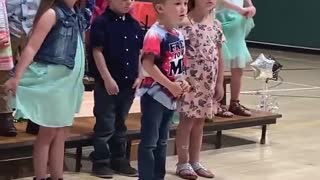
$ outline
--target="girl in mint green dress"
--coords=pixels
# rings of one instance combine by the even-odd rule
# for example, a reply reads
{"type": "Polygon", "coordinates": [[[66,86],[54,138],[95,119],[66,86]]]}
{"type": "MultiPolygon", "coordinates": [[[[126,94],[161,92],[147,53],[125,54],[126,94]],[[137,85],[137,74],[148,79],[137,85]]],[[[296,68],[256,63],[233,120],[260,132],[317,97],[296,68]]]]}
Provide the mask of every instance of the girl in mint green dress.
{"type": "Polygon", "coordinates": [[[16,111],[16,118],[28,119],[41,126],[36,140],[34,146],[33,158],[36,180],[40,180],[48,178],[47,171],[47,164],[50,164],[49,168],[51,179],[59,180],[63,179],[64,145],[68,132],[68,127],[72,125],[75,113],[79,111],[84,90],[82,79],[84,75],[84,49],[81,34],[84,29],[82,23],[83,17],[78,10],[73,8],[76,0],[48,0],[41,1],[37,15],[35,19],[34,28],[27,44],[21,55],[21,59],[17,65],[14,77],[7,81],[5,85],[8,91],[16,94],[14,104],[16,111]]]}
{"type": "Polygon", "coordinates": [[[254,26],[254,23],[252,18],[255,14],[256,10],[251,1],[252,0],[220,0],[216,9],[216,18],[221,22],[224,35],[226,39],[226,43],[223,44],[222,49],[225,67],[227,69],[231,69],[232,76],[231,81],[231,99],[229,109],[229,113],[225,107],[221,106],[218,110],[217,116],[230,117],[234,114],[245,116],[250,116],[251,114],[250,110],[240,104],[239,98],[241,86],[241,81],[243,70],[246,66],[252,59],[245,42],[246,37],[254,26]]]}

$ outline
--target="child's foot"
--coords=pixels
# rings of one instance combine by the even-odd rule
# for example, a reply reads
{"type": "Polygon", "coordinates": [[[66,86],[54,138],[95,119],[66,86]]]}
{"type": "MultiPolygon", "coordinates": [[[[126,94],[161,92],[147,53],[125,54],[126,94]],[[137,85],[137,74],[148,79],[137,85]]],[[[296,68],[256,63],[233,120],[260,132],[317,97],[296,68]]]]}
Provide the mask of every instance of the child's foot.
{"type": "Polygon", "coordinates": [[[251,116],[252,114],[250,110],[244,106],[240,104],[239,100],[231,100],[229,108],[229,111],[233,113],[234,114],[242,116],[251,116]]]}
{"type": "Polygon", "coordinates": [[[196,173],[193,169],[191,165],[188,163],[184,163],[186,164],[178,164],[177,167],[176,171],[176,175],[183,179],[192,180],[196,180],[198,178],[196,173]]]}
{"type": "Polygon", "coordinates": [[[51,178],[42,178],[38,179],[35,177],[34,176],[33,180],[51,180],[51,178]]]}
{"type": "Polygon", "coordinates": [[[131,177],[138,177],[138,172],[135,168],[131,167],[130,162],[128,160],[124,159],[120,159],[114,160],[115,159],[111,160],[111,167],[114,172],[121,175],[131,177]]]}
{"type": "Polygon", "coordinates": [[[113,178],[113,174],[114,174],[111,168],[110,168],[106,165],[102,163],[101,164],[97,163],[94,163],[92,166],[92,175],[100,178],[112,179],[113,178]]]}
{"type": "Polygon", "coordinates": [[[232,118],[234,114],[232,112],[228,111],[227,107],[223,105],[222,105],[218,107],[217,112],[215,115],[216,116],[226,118],[232,118]]]}
{"type": "Polygon", "coordinates": [[[214,178],[215,176],[210,170],[206,169],[203,165],[198,162],[196,163],[192,163],[191,165],[194,171],[198,176],[206,178],[214,178]]]}

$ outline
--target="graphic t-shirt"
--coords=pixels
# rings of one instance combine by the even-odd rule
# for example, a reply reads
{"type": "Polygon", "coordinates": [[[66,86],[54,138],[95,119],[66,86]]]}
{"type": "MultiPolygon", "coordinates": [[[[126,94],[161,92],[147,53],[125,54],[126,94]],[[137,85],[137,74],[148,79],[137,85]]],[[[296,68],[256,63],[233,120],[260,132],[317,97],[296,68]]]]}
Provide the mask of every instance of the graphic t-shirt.
{"type": "MultiPolygon", "coordinates": [[[[166,77],[173,82],[182,79],[185,69],[184,55],[185,53],[185,44],[183,36],[178,30],[174,29],[170,32],[166,30],[157,23],[155,23],[148,31],[146,35],[144,40],[143,51],[143,56],[152,54],[155,57],[154,62],[155,64],[166,77]]],[[[174,110],[176,109],[176,100],[173,96],[168,89],[158,83],[144,71],[144,75],[145,77],[142,83],[138,94],[141,96],[146,93],[147,93],[160,103],[169,109],[174,110]]]]}

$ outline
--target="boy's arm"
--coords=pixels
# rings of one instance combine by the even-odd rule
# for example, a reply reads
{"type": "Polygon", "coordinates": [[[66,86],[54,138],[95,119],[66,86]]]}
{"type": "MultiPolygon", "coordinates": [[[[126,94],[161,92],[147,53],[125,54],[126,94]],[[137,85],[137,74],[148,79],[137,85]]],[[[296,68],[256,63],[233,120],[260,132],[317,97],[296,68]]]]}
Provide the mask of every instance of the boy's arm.
{"type": "Polygon", "coordinates": [[[100,73],[102,80],[103,78],[105,88],[109,95],[114,95],[118,94],[119,90],[119,88],[117,84],[111,75],[107,66],[107,60],[103,53],[103,48],[105,44],[105,40],[106,41],[104,28],[107,26],[107,22],[103,19],[98,17],[93,23],[91,28],[90,35],[90,44],[92,48],[93,57],[97,68],[99,73],[100,73]]]}
{"type": "Polygon", "coordinates": [[[109,80],[113,78],[112,77],[107,67],[105,59],[103,53],[102,54],[103,48],[100,48],[96,47],[98,48],[93,48],[93,57],[98,70],[101,76],[104,81],[111,81],[109,80]]]}
{"type": "Polygon", "coordinates": [[[93,55],[96,66],[104,82],[104,85],[109,95],[117,95],[119,92],[119,88],[117,84],[113,78],[112,77],[108,69],[103,53],[102,54],[103,48],[101,48],[95,47],[97,48],[93,48],[93,55]]]}
{"type": "Polygon", "coordinates": [[[138,72],[138,76],[134,83],[132,87],[134,89],[139,88],[142,80],[143,79],[142,66],[142,56],[143,50],[142,52],[143,44],[143,35],[144,37],[142,30],[141,31],[140,26],[137,22],[137,28],[139,28],[138,36],[140,40],[139,44],[140,50],[141,48],[139,56],[138,72]]]}
{"type": "Polygon", "coordinates": [[[138,76],[133,85],[132,88],[133,89],[139,88],[142,80],[143,79],[142,68],[141,60],[142,54],[141,55],[142,51],[140,51],[139,59],[138,72],[138,76]]]}
{"type": "Polygon", "coordinates": [[[145,55],[142,62],[142,65],[145,71],[157,82],[168,89],[174,96],[175,97],[177,97],[181,95],[182,93],[182,88],[180,87],[180,83],[170,81],[160,70],[154,63],[154,55],[145,55]]]}
{"type": "Polygon", "coordinates": [[[139,61],[139,76],[138,77],[142,78],[143,77],[142,68],[142,55],[143,51],[141,50],[140,50],[139,61]]]}
{"type": "Polygon", "coordinates": [[[154,55],[145,55],[143,60],[142,65],[145,71],[156,81],[163,86],[169,89],[172,85],[173,82],[168,79],[160,70],[154,63],[154,55]]]}

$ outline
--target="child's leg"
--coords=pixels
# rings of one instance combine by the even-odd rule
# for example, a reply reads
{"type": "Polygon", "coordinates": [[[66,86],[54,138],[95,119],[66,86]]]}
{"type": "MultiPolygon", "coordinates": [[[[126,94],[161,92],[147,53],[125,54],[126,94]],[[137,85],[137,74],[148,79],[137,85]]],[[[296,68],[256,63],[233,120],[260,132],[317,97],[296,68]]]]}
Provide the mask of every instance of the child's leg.
{"type": "Polygon", "coordinates": [[[51,177],[53,179],[58,179],[63,177],[64,159],[64,150],[65,140],[67,136],[68,131],[68,127],[63,127],[65,128],[58,128],[57,131],[56,135],[51,145],[50,152],[50,162],[49,160],[50,167],[49,165],[51,177]]]}
{"type": "Polygon", "coordinates": [[[190,159],[189,161],[192,165],[192,163],[196,163],[199,162],[200,158],[200,154],[202,142],[203,134],[203,128],[205,120],[206,119],[192,119],[194,122],[192,129],[191,128],[190,143],[189,153],[190,159]]]}
{"type": "Polygon", "coordinates": [[[188,118],[181,114],[180,115],[180,119],[179,124],[177,128],[176,135],[176,146],[178,158],[178,164],[184,164],[189,162],[189,154],[190,138],[191,130],[194,124],[194,123],[193,119],[188,118]]]}
{"type": "Polygon", "coordinates": [[[110,161],[111,155],[109,147],[109,143],[110,139],[113,135],[115,130],[115,120],[116,116],[115,111],[116,109],[115,96],[108,95],[108,94],[104,86],[101,82],[97,82],[95,86],[94,95],[94,114],[96,118],[96,123],[94,127],[93,141],[94,151],[90,155],[92,162],[92,173],[96,176],[104,178],[111,178],[113,175],[110,165],[110,161]]]}
{"type": "Polygon", "coordinates": [[[191,179],[189,180],[197,179],[197,176],[193,169],[189,163],[189,153],[191,146],[194,142],[191,141],[191,132],[193,128],[193,126],[197,123],[194,118],[189,118],[185,116],[181,113],[180,116],[180,120],[179,124],[177,128],[176,141],[177,150],[178,158],[178,162],[176,172],[177,175],[183,179],[191,179]]]}
{"type": "Polygon", "coordinates": [[[231,71],[232,74],[231,79],[231,100],[239,100],[240,93],[241,87],[241,81],[243,74],[243,69],[241,68],[232,68],[231,71]]]}
{"type": "Polygon", "coordinates": [[[190,163],[193,169],[197,174],[199,176],[209,178],[213,178],[214,176],[214,174],[210,171],[208,170],[200,164],[200,154],[203,136],[203,128],[205,120],[206,119],[194,119],[195,122],[191,131],[189,157],[190,155],[190,163]]]}
{"type": "MultiPolygon", "coordinates": [[[[33,160],[35,172],[35,175],[37,179],[46,178],[47,174],[47,167],[49,156],[50,146],[52,143],[57,134],[57,129],[55,128],[49,128],[40,126],[39,134],[38,135],[34,144],[33,155],[33,160]]],[[[51,162],[50,165],[51,167],[51,162]]]]}
{"type": "Polygon", "coordinates": [[[167,142],[169,135],[170,126],[174,111],[166,109],[165,108],[163,115],[161,123],[159,129],[159,138],[157,142],[157,146],[154,152],[154,164],[155,162],[154,171],[154,175],[155,179],[159,180],[163,180],[165,179],[166,169],[166,164],[167,146],[167,142]]]}
{"type": "Polygon", "coordinates": [[[155,164],[155,156],[154,152],[157,147],[157,143],[159,138],[159,130],[161,122],[163,118],[163,114],[165,107],[148,95],[146,94],[141,97],[141,110],[142,114],[141,121],[141,131],[140,135],[141,139],[138,150],[138,162],[139,180],[154,180],[155,164]]]}
{"type": "Polygon", "coordinates": [[[135,94],[135,90],[122,90],[124,91],[120,91],[116,98],[116,107],[115,111],[116,115],[115,120],[115,130],[109,142],[110,150],[112,158],[113,159],[125,159],[126,151],[126,145],[127,141],[126,134],[127,128],[125,122],[127,118],[134,99],[135,94]]]}
{"type": "Polygon", "coordinates": [[[109,142],[109,146],[111,154],[111,168],[115,171],[121,174],[129,176],[137,176],[137,170],[133,168],[130,166],[130,162],[126,157],[126,151],[127,139],[126,135],[127,127],[125,123],[126,120],[134,99],[135,95],[135,90],[133,89],[130,89],[126,90],[121,90],[117,96],[116,97],[116,108],[115,113],[116,111],[115,126],[115,130],[109,142]]]}
{"type": "Polygon", "coordinates": [[[12,113],[12,110],[10,106],[10,100],[11,96],[7,94],[7,93],[2,85],[9,79],[9,71],[4,71],[0,70],[0,135],[3,136],[16,136],[17,134],[16,129],[14,125],[12,113]]]}
{"type": "Polygon", "coordinates": [[[231,71],[232,74],[231,79],[231,99],[229,109],[229,111],[233,113],[234,114],[244,116],[251,116],[251,113],[249,109],[245,107],[240,104],[239,99],[241,87],[241,82],[243,74],[243,69],[241,68],[232,68],[231,71]]]}

